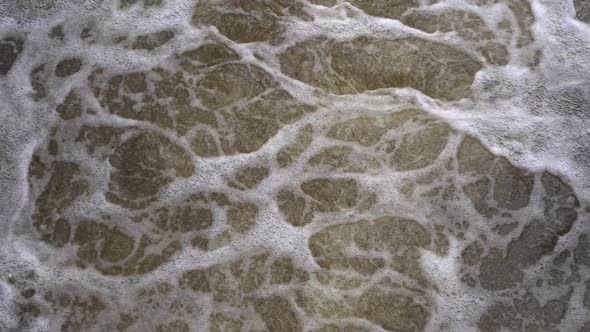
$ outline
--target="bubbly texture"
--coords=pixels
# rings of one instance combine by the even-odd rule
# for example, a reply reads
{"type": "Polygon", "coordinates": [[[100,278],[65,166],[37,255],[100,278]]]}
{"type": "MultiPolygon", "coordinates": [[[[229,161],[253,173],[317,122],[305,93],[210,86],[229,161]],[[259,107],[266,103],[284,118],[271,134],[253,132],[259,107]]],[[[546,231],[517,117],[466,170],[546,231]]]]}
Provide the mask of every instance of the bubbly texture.
{"type": "Polygon", "coordinates": [[[9,1],[0,5],[0,268],[0,331],[312,331],[317,332],[404,331],[590,331],[590,138],[589,134],[590,2],[583,0],[162,0],[9,1]]]}

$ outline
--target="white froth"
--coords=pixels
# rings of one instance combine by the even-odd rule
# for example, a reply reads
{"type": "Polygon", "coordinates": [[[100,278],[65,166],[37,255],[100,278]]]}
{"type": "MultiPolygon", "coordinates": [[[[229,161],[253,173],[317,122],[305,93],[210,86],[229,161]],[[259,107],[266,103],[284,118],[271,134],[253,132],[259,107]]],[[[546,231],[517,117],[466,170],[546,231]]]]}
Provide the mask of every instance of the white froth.
{"type": "MultiPolygon", "coordinates": [[[[173,55],[201,44],[214,27],[195,27],[190,22],[195,1],[168,1],[156,10],[136,5],[125,11],[117,10],[117,1],[32,1],[8,0],[0,4],[0,38],[15,34],[25,39],[24,49],[8,75],[0,78],[0,227],[10,244],[0,247],[0,312],[11,312],[15,294],[2,278],[12,270],[23,271],[34,266],[43,282],[54,285],[73,280],[88,287],[126,290],[135,289],[157,280],[176,278],[179,272],[190,268],[205,267],[239,258],[241,254],[266,247],[293,257],[297,265],[311,269],[315,267],[307,242],[315,229],[307,227],[298,228],[284,222],[275,204],[270,204],[279,188],[295,180],[304,180],[304,162],[327,145],[325,138],[317,137],[301,158],[302,162],[283,169],[272,166],[270,177],[264,180],[255,193],[229,192],[229,196],[256,202],[260,209],[255,228],[229,245],[210,252],[186,250],[156,271],[141,278],[110,278],[98,275],[91,269],[81,271],[73,267],[58,271],[51,268],[52,256],[38,253],[41,246],[25,236],[21,218],[33,208],[28,200],[27,171],[33,150],[47,143],[48,130],[57,120],[54,109],[73,87],[85,86],[87,76],[97,67],[106,67],[110,76],[161,66],[173,68],[173,55]],[[83,58],[82,71],[66,79],[50,78],[48,96],[43,102],[32,102],[29,75],[39,64],[46,63],[50,72],[61,59],[73,56],[83,58]],[[169,28],[176,33],[173,40],[153,51],[132,50],[113,43],[115,37],[125,35],[131,38],[169,28]],[[66,37],[63,42],[48,38],[49,30],[59,24],[63,26],[66,37]],[[94,41],[90,43],[78,37],[83,29],[92,28],[94,41]]],[[[574,19],[570,1],[533,0],[535,43],[521,49],[516,48],[516,38],[512,36],[509,65],[501,67],[487,67],[479,72],[473,85],[473,98],[450,103],[442,103],[410,88],[386,89],[355,96],[326,97],[320,101],[314,88],[283,75],[276,55],[290,45],[238,44],[221,36],[220,40],[235,49],[246,62],[256,64],[271,74],[282,87],[302,102],[325,105],[296,123],[284,127],[255,153],[203,159],[191,154],[196,167],[195,175],[183,181],[172,184],[161,193],[165,200],[186,192],[226,190],[225,179],[251,161],[269,161],[306,125],[311,124],[318,128],[363,113],[395,112],[415,103],[434,116],[447,121],[457,130],[477,137],[496,154],[506,156],[517,165],[532,171],[548,170],[565,178],[581,199],[590,199],[590,85],[590,26],[574,19]],[[528,66],[538,47],[542,52],[540,63],[534,70],[528,66]]],[[[311,6],[314,22],[294,20],[287,23],[286,39],[294,43],[317,36],[345,40],[364,35],[395,37],[414,35],[461,47],[470,55],[474,52],[451,35],[421,33],[395,20],[372,17],[343,1],[333,7],[311,6]]],[[[477,319],[491,300],[486,293],[466,287],[460,280],[458,262],[465,243],[451,239],[450,252],[444,258],[429,252],[423,252],[423,266],[437,284],[445,286],[434,297],[436,301],[428,330],[475,331],[477,319]]],[[[350,175],[366,188],[378,192],[378,208],[427,223],[430,210],[416,210],[421,202],[405,202],[398,191],[405,174],[384,173],[350,175]]],[[[189,146],[177,133],[140,122],[106,114],[87,87],[79,90],[85,100],[90,100],[102,116],[88,119],[88,123],[123,127],[132,125],[158,131],[185,148],[189,146]]],[[[462,0],[447,0],[425,8],[435,11],[451,8],[467,8],[481,15],[489,27],[494,27],[505,18],[506,6],[501,4],[480,8],[462,0]]],[[[92,215],[107,210],[114,215],[123,214],[124,209],[107,203],[99,191],[76,208],[75,213],[92,215]]],[[[68,155],[99,177],[95,185],[105,191],[109,168],[72,152],[68,155]]],[[[585,312],[579,304],[568,311],[563,328],[569,330],[579,326],[585,312]]],[[[469,207],[463,207],[479,230],[491,227],[469,207]]],[[[515,217],[529,217],[536,208],[532,205],[516,213],[515,217]]],[[[14,326],[16,317],[0,317],[0,325],[14,326]]],[[[33,329],[46,330],[51,323],[40,319],[33,329]]],[[[581,303],[580,289],[576,289],[572,303],[581,303]]],[[[445,150],[457,149],[459,135],[445,150]]],[[[576,239],[571,234],[559,243],[573,243],[576,239]]],[[[576,225],[576,235],[588,226],[576,225]]],[[[496,34],[502,38],[510,38],[499,29],[496,34]]],[[[202,310],[211,310],[205,303],[202,310]]]]}

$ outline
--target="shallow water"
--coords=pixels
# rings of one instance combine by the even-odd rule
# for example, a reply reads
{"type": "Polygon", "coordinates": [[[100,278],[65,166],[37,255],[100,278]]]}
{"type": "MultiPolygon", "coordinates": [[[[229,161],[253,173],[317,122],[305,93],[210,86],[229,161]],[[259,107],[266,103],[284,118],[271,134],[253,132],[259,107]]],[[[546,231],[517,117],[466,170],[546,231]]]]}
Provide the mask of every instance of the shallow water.
{"type": "Polygon", "coordinates": [[[590,331],[590,80],[590,6],[587,0],[207,0],[189,1],[159,0],[27,1],[7,0],[0,7],[0,331],[590,331]]]}

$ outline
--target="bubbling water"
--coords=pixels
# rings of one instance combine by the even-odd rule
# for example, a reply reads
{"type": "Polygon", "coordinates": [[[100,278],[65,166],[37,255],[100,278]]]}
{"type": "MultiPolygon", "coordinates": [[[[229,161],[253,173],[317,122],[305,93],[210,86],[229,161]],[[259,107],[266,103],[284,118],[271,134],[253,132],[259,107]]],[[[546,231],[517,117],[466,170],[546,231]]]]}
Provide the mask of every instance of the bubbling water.
{"type": "Polygon", "coordinates": [[[590,277],[588,125],[589,9],[585,1],[525,0],[404,0],[400,1],[318,0],[245,1],[237,0],[106,0],[81,3],[10,1],[0,4],[0,184],[0,228],[3,238],[0,248],[0,329],[10,331],[228,331],[257,330],[280,331],[589,331],[590,277]]]}

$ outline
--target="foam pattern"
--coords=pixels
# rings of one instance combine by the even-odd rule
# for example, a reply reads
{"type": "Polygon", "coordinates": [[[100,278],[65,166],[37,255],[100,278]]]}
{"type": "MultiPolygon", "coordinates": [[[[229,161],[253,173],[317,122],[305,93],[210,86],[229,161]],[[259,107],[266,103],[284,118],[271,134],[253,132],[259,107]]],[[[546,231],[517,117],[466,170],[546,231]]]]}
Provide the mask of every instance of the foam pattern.
{"type": "Polygon", "coordinates": [[[0,6],[0,331],[590,331],[590,137],[589,133],[590,9],[586,0],[250,0],[163,0],[23,1],[7,0],[0,6]]]}

